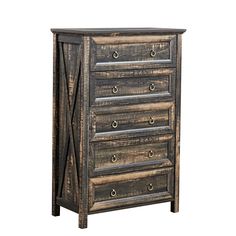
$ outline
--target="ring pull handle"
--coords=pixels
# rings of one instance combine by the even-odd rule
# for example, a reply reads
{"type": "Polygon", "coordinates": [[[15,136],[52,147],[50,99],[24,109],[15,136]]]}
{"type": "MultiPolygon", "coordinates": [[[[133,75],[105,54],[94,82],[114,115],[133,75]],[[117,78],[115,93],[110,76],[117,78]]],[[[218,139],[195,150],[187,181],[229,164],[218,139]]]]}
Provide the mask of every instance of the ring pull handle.
{"type": "Polygon", "coordinates": [[[118,121],[114,120],[113,122],[112,120],[112,128],[114,128],[114,129],[118,127],[118,121]]]}
{"type": "Polygon", "coordinates": [[[148,153],[148,157],[150,158],[154,156],[154,153],[151,149],[148,153]]]}
{"type": "Polygon", "coordinates": [[[112,189],[111,193],[110,191],[110,196],[113,197],[115,197],[117,194],[115,189],[112,189]]]}
{"type": "Polygon", "coordinates": [[[149,90],[152,91],[156,90],[155,89],[155,84],[153,83],[152,82],[149,86],[149,90]]]}
{"type": "Polygon", "coordinates": [[[114,51],[112,55],[113,58],[116,59],[120,56],[119,55],[118,51],[114,51]]]}
{"type": "Polygon", "coordinates": [[[112,89],[112,93],[115,94],[118,92],[118,87],[116,86],[115,85],[112,89]]]}
{"type": "Polygon", "coordinates": [[[153,186],[151,182],[150,184],[148,184],[147,188],[149,192],[152,191],[153,191],[153,186]]]}
{"type": "Polygon", "coordinates": [[[117,162],[118,159],[116,155],[114,154],[113,156],[112,154],[111,161],[113,163],[117,162]]]}
{"type": "Polygon", "coordinates": [[[150,116],[149,123],[151,125],[155,124],[154,123],[154,119],[151,117],[150,116]]]}
{"type": "Polygon", "coordinates": [[[150,52],[150,56],[153,57],[157,56],[156,55],[156,51],[155,50],[151,50],[150,52]]]}

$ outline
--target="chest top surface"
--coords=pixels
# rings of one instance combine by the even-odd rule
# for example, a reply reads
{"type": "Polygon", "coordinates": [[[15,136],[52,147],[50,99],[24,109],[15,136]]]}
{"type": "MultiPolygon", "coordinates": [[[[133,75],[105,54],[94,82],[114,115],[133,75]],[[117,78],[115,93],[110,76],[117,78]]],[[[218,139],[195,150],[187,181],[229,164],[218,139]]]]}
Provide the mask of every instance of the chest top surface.
{"type": "Polygon", "coordinates": [[[187,30],[183,29],[179,29],[163,28],[54,28],[50,30],[54,33],[69,34],[86,35],[90,36],[95,35],[127,35],[152,34],[181,34],[185,32],[187,30]]]}

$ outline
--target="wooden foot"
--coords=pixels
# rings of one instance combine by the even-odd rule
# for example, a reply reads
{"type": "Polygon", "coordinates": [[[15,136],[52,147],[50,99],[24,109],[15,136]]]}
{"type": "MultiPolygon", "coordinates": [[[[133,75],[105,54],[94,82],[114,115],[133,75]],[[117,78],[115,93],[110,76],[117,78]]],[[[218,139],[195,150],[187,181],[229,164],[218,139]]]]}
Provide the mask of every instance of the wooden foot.
{"type": "Polygon", "coordinates": [[[87,214],[80,214],[79,217],[79,228],[83,229],[86,228],[87,228],[87,217],[88,219],[87,214]]]}
{"type": "Polygon", "coordinates": [[[52,207],[52,215],[55,216],[60,216],[60,206],[56,204],[53,204],[52,207]]]}
{"type": "Polygon", "coordinates": [[[179,201],[175,201],[177,200],[171,202],[171,212],[175,213],[179,212],[179,201]]]}

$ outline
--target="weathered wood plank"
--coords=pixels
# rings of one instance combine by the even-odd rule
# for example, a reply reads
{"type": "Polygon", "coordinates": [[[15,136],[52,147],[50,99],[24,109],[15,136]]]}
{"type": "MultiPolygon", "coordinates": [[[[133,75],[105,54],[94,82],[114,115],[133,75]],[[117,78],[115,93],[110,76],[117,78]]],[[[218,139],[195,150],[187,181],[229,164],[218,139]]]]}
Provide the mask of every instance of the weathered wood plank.
{"type": "Polygon", "coordinates": [[[152,176],[164,174],[172,170],[174,168],[170,167],[168,168],[163,168],[152,170],[143,171],[139,172],[132,172],[124,174],[119,174],[110,176],[104,176],[92,178],[90,178],[90,183],[94,184],[95,185],[101,185],[114,182],[127,181],[130,179],[134,179],[141,178],[150,177],[152,176]]]}
{"type": "Polygon", "coordinates": [[[95,96],[98,98],[120,96],[131,96],[133,95],[137,96],[141,94],[153,94],[157,93],[161,94],[165,93],[167,95],[169,92],[169,77],[167,76],[162,76],[164,77],[154,78],[138,78],[140,79],[135,78],[131,78],[120,80],[113,79],[113,81],[104,79],[105,80],[98,80],[96,81],[96,85],[95,96]]]}
{"type": "Polygon", "coordinates": [[[64,197],[69,197],[76,201],[77,197],[74,193],[71,192],[71,184],[73,180],[70,178],[78,178],[73,174],[68,173],[74,168],[77,169],[77,163],[76,161],[78,154],[77,148],[75,144],[75,136],[74,124],[75,122],[73,121],[76,102],[77,100],[78,83],[80,76],[80,47],[76,46],[77,48],[69,44],[59,43],[60,53],[60,60],[61,72],[60,77],[61,87],[63,87],[63,92],[64,92],[62,97],[64,106],[61,112],[61,124],[63,132],[64,145],[62,149],[62,154],[60,164],[60,177],[58,191],[58,195],[60,198],[64,186],[64,197]],[[71,179],[64,182],[65,177],[71,179]],[[73,48],[73,52],[71,52],[73,48]]]}
{"type": "Polygon", "coordinates": [[[58,188],[59,172],[59,152],[58,154],[59,146],[59,139],[58,141],[59,133],[59,126],[58,121],[59,123],[58,117],[59,113],[58,108],[59,87],[58,74],[58,55],[57,34],[53,34],[53,124],[52,131],[53,129],[52,140],[52,215],[55,216],[59,216],[60,214],[60,207],[57,203],[56,201],[58,188]]]}
{"type": "Polygon", "coordinates": [[[137,112],[123,113],[119,113],[108,115],[96,115],[96,122],[97,126],[96,129],[96,133],[106,132],[113,131],[129,130],[131,129],[148,128],[153,127],[168,126],[170,121],[169,120],[169,109],[154,111],[143,111],[137,112]]]}
{"type": "Polygon", "coordinates": [[[98,202],[117,199],[131,197],[139,195],[147,195],[156,192],[166,192],[167,190],[167,186],[168,182],[167,179],[167,175],[162,175],[160,176],[156,176],[141,178],[139,177],[135,179],[130,179],[127,181],[120,183],[110,183],[99,186],[96,187],[95,192],[95,201],[98,202]],[[148,188],[149,188],[153,189],[149,191],[148,188]]]}
{"type": "Polygon", "coordinates": [[[97,106],[108,106],[117,105],[115,106],[134,104],[163,101],[171,101],[175,99],[175,68],[158,68],[160,69],[138,70],[115,71],[95,72],[90,73],[90,104],[97,106]]]}
{"type": "Polygon", "coordinates": [[[119,206],[125,204],[125,205],[136,204],[141,203],[144,197],[147,202],[167,197],[172,199],[173,189],[168,185],[172,182],[173,170],[174,169],[170,168],[148,171],[129,173],[121,175],[116,175],[103,177],[93,178],[90,179],[90,196],[93,200],[94,203],[90,202],[90,211],[119,206]],[[132,201],[135,199],[135,202],[132,201]]]}
{"type": "Polygon", "coordinates": [[[157,68],[159,69],[154,69],[136,70],[128,70],[110,71],[105,71],[91,72],[90,75],[92,78],[101,79],[107,78],[108,79],[114,79],[131,78],[135,77],[136,78],[143,77],[147,78],[152,77],[156,77],[165,75],[174,74],[175,72],[175,68],[157,68]]]}
{"type": "Polygon", "coordinates": [[[120,37],[94,37],[92,42],[91,53],[91,70],[94,71],[112,70],[119,69],[141,69],[148,68],[167,67],[171,67],[175,66],[176,58],[176,37],[172,35],[168,36],[154,36],[120,37]]]}
{"type": "Polygon", "coordinates": [[[136,43],[134,44],[142,43],[146,43],[165,42],[170,41],[176,37],[175,35],[142,35],[140,36],[124,36],[108,37],[98,36],[96,37],[92,37],[92,43],[100,44],[100,45],[119,44],[129,44],[136,43]]]}
{"type": "Polygon", "coordinates": [[[136,135],[147,135],[153,132],[153,135],[160,134],[164,132],[168,133],[174,131],[175,111],[175,106],[173,102],[163,102],[163,103],[139,104],[132,105],[111,107],[105,110],[99,107],[94,108],[91,117],[92,128],[91,131],[92,141],[103,141],[115,138],[115,139],[122,138],[133,137],[136,135]]]}
{"type": "Polygon", "coordinates": [[[136,196],[129,198],[128,202],[126,198],[122,199],[122,198],[118,200],[114,203],[113,201],[95,202],[91,208],[89,212],[89,214],[94,214],[107,212],[125,209],[131,208],[144,206],[161,203],[169,202],[173,200],[173,197],[169,194],[163,193],[165,194],[161,193],[153,197],[151,195],[143,196],[136,196]]]}
{"type": "Polygon", "coordinates": [[[174,150],[174,139],[173,135],[165,135],[157,137],[159,136],[139,138],[128,139],[103,142],[98,142],[91,145],[91,148],[93,148],[92,164],[94,173],[108,171],[105,173],[109,173],[113,174],[119,172],[123,169],[135,170],[134,169],[135,166],[150,168],[152,164],[158,167],[169,166],[173,164],[174,150]]]}
{"type": "Polygon", "coordinates": [[[68,34],[82,36],[92,36],[97,35],[104,36],[102,35],[114,36],[125,35],[123,36],[136,35],[159,35],[174,34],[178,33],[182,34],[186,31],[185,29],[181,29],[161,28],[155,28],[151,27],[153,28],[63,28],[57,28],[51,29],[52,32],[64,34],[68,34]]]}
{"type": "Polygon", "coordinates": [[[157,103],[139,104],[123,106],[112,106],[108,109],[101,107],[92,107],[92,111],[96,113],[97,114],[113,114],[118,113],[121,111],[125,113],[128,112],[136,111],[139,112],[139,111],[154,110],[152,111],[166,109],[174,105],[174,102],[160,102],[162,103],[157,103]]]}
{"type": "Polygon", "coordinates": [[[76,36],[64,35],[59,35],[58,37],[58,41],[60,42],[74,44],[81,44],[81,40],[82,41],[81,37],[76,36]]]}
{"type": "Polygon", "coordinates": [[[178,212],[179,210],[179,186],[180,166],[180,121],[181,101],[181,64],[182,44],[182,35],[178,35],[177,38],[177,71],[176,90],[176,110],[175,114],[176,130],[176,135],[175,154],[175,172],[174,187],[175,185],[174,192],[174,201],[171,202],[171,211],[174,212],[178,212]]]}
{"type": "Polygon", "coordinates": [[[57,200],[57,204],[65,208],[75,212],[78,213],[78,205],[73,203],[74,202],[68,201],[67,201],[63,198],[59,198],[58,196],[57,200]]]}
{"type": "Polygon", "coordinates": [[[80,164],[79,169],[79,228],[87,228],[88,202],[88,163],[89,141],[89,59],[90,37],[83,37],[82,68],[80,92],[81,96],[80,115],[80,151],[79,160],[80,164]]]}
{"type": "Polygon", "coordinates": [[[117,45],[115,44],[107,45],[96,45],[96,57],[97,63],[116,62],[133,61],[154,61],[171,60],[171,50],[169,42],[149,43],[151,44],[147,43],[137,44],[136,42],[132,44],[117,45]],[[116,55],[113,54],[117,51],[116,55]],[[155,55],[153,56],[150,55],[155,55]]]}

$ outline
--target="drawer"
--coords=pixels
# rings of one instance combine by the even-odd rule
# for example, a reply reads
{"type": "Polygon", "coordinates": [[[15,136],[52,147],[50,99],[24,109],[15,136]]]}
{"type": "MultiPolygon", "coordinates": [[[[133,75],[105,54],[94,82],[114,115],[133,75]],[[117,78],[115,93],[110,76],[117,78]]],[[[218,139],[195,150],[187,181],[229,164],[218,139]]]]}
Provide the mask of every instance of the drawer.
{"type": "Polygon", "coordinates": [[[155,133],[172,132],[174,129],[174,109],[175,107],[173,102],[161,102],[159,103],[145,104],[129,105],[125,106],[109,107],[109,109],[105,109],[101,107],[100,109],[95,109],[92,113],[92,137],[98,138],[100,136],[115,136],[121,138],[123,133],[125,135],[142,133],[154,131],[155,133]]]}
{"type": "Polygon", "coordinates": [[[101,142],[96,142],[91,145],[91,152],[92,154],[90,164],[91,175],[100,175],[110,173],[117,173],[143,169],[172,166],[174,163],[174,134],[166,134],[157,136],[143,137],[129,139],[117,140],[101,142]]]}
{"type": "Polygon", "coordinates": [[[157,36],[134,36],[124,37],[120,36],[114,37],[92,37],[91,42],[91,70],[94,71],[112,70],[121,69],[140,69],[149,68],[164,67],[175,66],[176,62],[176,35],[159,35],[157,36]]]}
{"type": "Polygon", "coordinates": [[[173,197],[173,168],[165,168],[165,169],[137,172],[130,173],[118,175],[108,176],[103,177],[91,178],[89,182],[89,206],[90,212],[97,211],[109,208],[117,208],[121,206],[126,207],[130,205],[139,205],[143,203],[155,203],[161,201],[170,201],[173,197]]]}
{"type": "Polygon", "coordinates": [[[92,104],[101,105],[101,106],[122,103],[135,103],[152,101],[157,101],[174,98],[175,84],[175,77],[176,73],[174,68],[161,68],[157,69],[148,70],[120,71],[98,72],[91,73],[91,100],[92,104]]]}

